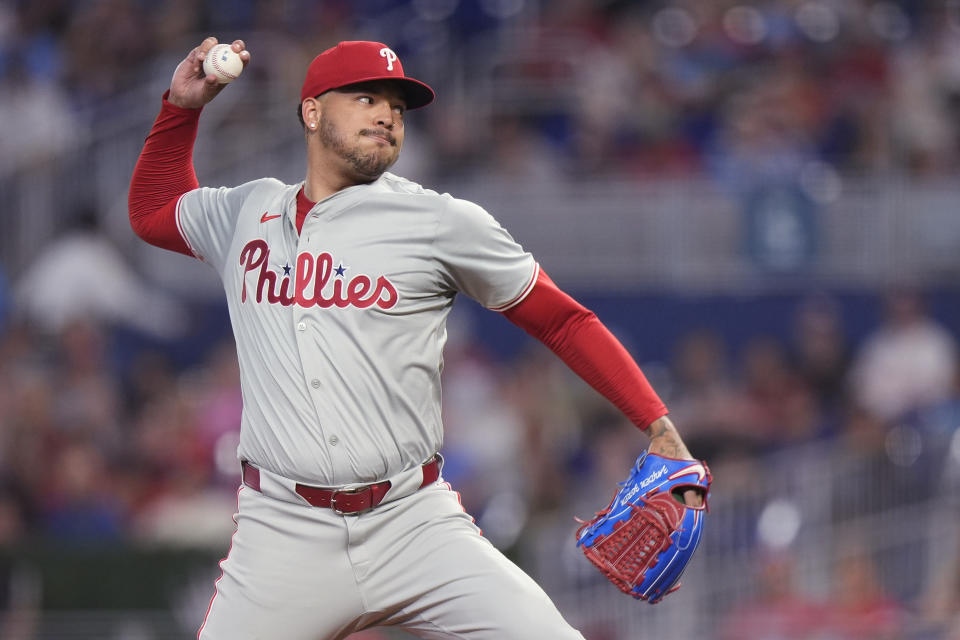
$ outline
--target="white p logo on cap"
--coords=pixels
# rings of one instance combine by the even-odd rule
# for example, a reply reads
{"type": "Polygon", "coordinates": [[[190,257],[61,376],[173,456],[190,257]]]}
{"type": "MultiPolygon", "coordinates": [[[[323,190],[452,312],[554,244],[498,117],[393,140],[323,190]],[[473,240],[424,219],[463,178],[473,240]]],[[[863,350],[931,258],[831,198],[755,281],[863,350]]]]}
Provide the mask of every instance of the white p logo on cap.
{"type": "Polygon", "coordinates": [[[386,47],[379,50],[379,56],[386,58],[387,62],[387,70],[392,72],[393,68],[393,64],[397,59],[396,55],[390,48],[386,47]]]}

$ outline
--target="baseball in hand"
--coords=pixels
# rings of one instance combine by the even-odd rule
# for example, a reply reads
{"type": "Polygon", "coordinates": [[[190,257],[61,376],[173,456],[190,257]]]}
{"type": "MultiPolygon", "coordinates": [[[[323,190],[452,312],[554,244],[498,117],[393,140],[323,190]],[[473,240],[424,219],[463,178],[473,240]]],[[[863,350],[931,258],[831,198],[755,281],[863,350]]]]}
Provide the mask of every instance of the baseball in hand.
{"type": "Polygon", "coordinates": [[[243,64],[239,54],[233,51],[230,44],[217,44],[208,51],[203,62],[203,70],[205,74],[215,76],[220,84],[230,83],[240,75],[243,69],[243,64]]]}

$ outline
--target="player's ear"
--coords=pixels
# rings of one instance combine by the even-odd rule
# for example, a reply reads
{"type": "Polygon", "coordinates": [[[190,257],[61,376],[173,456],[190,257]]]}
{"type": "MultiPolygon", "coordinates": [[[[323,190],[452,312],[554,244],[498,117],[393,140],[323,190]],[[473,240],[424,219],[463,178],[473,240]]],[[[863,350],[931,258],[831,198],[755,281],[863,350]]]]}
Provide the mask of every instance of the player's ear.
{"type": "Polygon", "coordinates": [[[301,104],[301,112],[305,127],[312,132],[317,129],[321,114],[320,105],[320,101],[314,97],[307,97],[301,104]]]}

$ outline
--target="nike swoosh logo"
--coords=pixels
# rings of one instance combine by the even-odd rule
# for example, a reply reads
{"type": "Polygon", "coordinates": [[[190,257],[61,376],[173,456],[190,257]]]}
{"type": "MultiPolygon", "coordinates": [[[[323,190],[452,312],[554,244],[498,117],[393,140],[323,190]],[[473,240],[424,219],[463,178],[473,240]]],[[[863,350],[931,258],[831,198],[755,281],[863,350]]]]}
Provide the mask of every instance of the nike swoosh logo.
{"type": "Polygon", "coordinates": [[[269,212],[264,212],[260,220],[261,223],[264,223],[270,220],[281,217],[282,214],[269,214],[269,212]]]}
{"type": "Polygon", "coordinates": [[[694,463],[675,472],[668,477],[669,480],[673,480],[687,474],[696,473],[700,482],[702,482],[706,476],[706,471],[702,463],[694,463]]]}

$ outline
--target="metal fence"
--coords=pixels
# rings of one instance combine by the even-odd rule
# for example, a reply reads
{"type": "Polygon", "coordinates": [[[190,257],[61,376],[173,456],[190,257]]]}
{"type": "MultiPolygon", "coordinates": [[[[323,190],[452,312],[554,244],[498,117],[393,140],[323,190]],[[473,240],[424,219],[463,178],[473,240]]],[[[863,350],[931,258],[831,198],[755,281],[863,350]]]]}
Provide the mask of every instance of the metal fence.
{"type": "MultiPolygon", "coordinates": [[[[906,460],[896,450],[895,435],[888,437],[884,449],[867,454],[837,451],[834,443],[812,445],[784,451],[761,460],[750,461],[741,471],[750,470],[749,485],[738,486],[735,494],[722,486],[732,479],[718,473],[707,535],[685,578],[683,588],[655,608],[640,605],[597,582],[583,563],[571,563],[567,584],[552,586],[559,602],[583,628],[603,629],[609,638],[665,637],[684,638],[731,638],[725,630],[736,629],[749,605],[764,602],[764,590],[772,587],[763,576],[765,564],[782,561],[790,571],[777,574],[780,579],[791,580],[796,599],[827,605],[835,600],[869,595],[856,593],[844,573],[852,563],[870,568],[877,590],[903,608],[894,638],[953,638],[923,618],[922,612],[945,572],[960,573],[960,510],[956,499],[960,469],[960,434],[949,440],[912,433],[922,450],[906,460]]],[[[777,632],[768,628],[769,637],[810,638],[881,637],[870,635],[847,635],[836,629],[791,635],[785,626],[777,632]]],[[[777,615],[776,605],[770,605],[767,614],[777,615]]]]}
{"type": "MultiPolygon", "coordinates": [[[[960,198],[960,181],[948,178],[919,178],[898,174],[856,176],[838,175],[815,161],[785,183],[744,188],[744,175],[734,185],[707,175],[628,180],[579,179],[575,176],[523,177],[498,174],[495,170],[437,180],[416,161],[430,150],[416,147],[424,136],[410,120],[406,157],[401,159],[397,172],[437,189],[473,200],[488,208],[556,276],[572,286],[588,286],[602,290],[633,291],[661,288],[723,291],[780,288],[813,281],[842,286],[875,287],[906,279],[931,283],[950,282],[960,274],[960,218],[955,207],[960,198]]],[[[167,75],[158,73],[156,80],[77,117],[82,131],[62,155],[0,174],[4,224],[0,237],[0,264],[16,277],[39,250],[66,225],[78,205],[89,206],[98,215],[105,232],[144,272],[161,273],[176,261],[136,241],[126,219],[126,198],[129,179],[144,138],[157,111],[167,75]]],[[[194,159],[202,184],[231,185],[268,174],[291,182],[303,179],[303,139],[290,107],[272,96],[290,91],[268,75],[255,82],[237,83],[205,109],[194,159]]]]}
{"type": "MultiPolygon", "coordinates": [[[[764,611],[765,591],[773,588],[763,569],[769,563],[786,561],[787,570],[773,575],[794,590],[794,598],[828,607],[839,599],[871,596],[857,591],[865,587],[844,573],[849,566],[866,567],[875,592],[895,603],[900,616],[891,638],[911,640],[953,639],[943,623],[924,619],[924,608],[941,584],[955,584],[960,570],[960,433],[933,435],[900,426],[879,440],[877,449],[853,451],[837,440],[800,446],[756,458],[726,461],[717,466],[707,533],[679,591],[654,607],[628,598],[612,587],[583,559],[573,545],[574,522],[568,510],[534,517],[513,553],[521,565],[543,585],[567,617],[590,640],[626,640],[634,638],[713,638],[727,640],[748,611],[764,611]]],[[[169,603],[152,610],[35,610],[45,586],[37,571],[24,564],[7,587],[15,606],[7,615],[4,639],[13,640],[64,640],[74,638],[154,640],[194,637],[212,589],[213,563],[207,559],[185,573],[181,583],[171,582],[169,603]]],[[[872,638],[880,635],[847,635],[835,629],[802,635],[743,635],[734,637],[872,638]]],[[[385,630],[369,638],[407,638],[404,632],[385,630]]],[[[122,579],[163,580],[156,575],[130,574],[122,579]]],[[[770,605],[767,615],[777,616],[776,605],[770,605]]],[[[71,580],[67,574],[45,579],[71,580]]]]}

